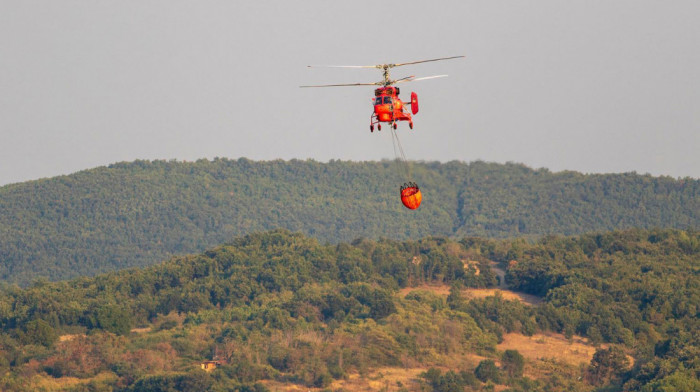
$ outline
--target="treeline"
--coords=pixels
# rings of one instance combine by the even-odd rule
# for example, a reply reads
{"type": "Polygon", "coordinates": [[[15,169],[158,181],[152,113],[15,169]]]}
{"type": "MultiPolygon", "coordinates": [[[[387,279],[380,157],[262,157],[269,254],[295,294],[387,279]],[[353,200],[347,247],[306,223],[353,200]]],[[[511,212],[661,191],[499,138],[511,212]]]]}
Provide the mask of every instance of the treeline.
{"type": "Polygon", "coordinates": [[[246,236],[202,254],[175,258],[160,265],[55,283],[39,282],[26,289],[4,285],[0,299],[0,390],[20,390],[32,379],[72,377],[89,381],[89,390],[176,390],[194,385],[209,390],[265,390],[261,382],[273,381],[322,388],[355,372],[366,376],[372,369],[387,366],[452,368],[446,373],[433,369],[423,374],[424,386],[437,391],[490,388],[493,383],[508,384],[512,390],[557,390],[588,391],[594,388],[615,391],[697,390],[700,320],[700,235],[697,231],[633,230],[569,237],[545,237],[533,244],[520,239],[496,240],[468,237],[456,242],[439,236],[413,241],[359,239],[349,243],[323,245],[313,238],[280,230],[246,236]],[[533,380],[523,376],[523,360],[518,352],[498,352],[496,346],[507,332],[529,335],[547,331],[587,336],[593,343],[604,343],[585,370],[557,364],[551,375],[533,380]],[[462,287],[492,287],[498,280],[489,267],[491,260],[507,266],[506,281],[515,288],[543,296],[543,304],[530,307],[498,296],[469,300],[462,294],[462,287]],[[451,285],[448,297],[415,288],[402,297],[397,292],[426,283],[451,285]],[[195,370],[196,362],[216,356],[224,365],[209,376],[195,370]],[[456,359],[472,352],[488,358],[477,365],[456,359]],[[135,327],[149,327],[151,331],[140,335],[128,332],[135,327]],[[58,335],[71,333],[74,339],[58,341],[58,335]]]}
{"type": "Polygon", "coordinates": [[[699,231],[643,230],[636,229],[622,232],[583,235],[578,237],[546,237],[532,246],[514,241],[506,254],[491,255],[509,264],[506,280],[512,288],[546,297],[542,312],[549,315],[550,328],[561,331],[570,337],[574,333],[586,336],[594,343],[609,342],[635,349],[635,369],[621,377],[626,379],[625,390],[697,390],[700,386],[700,333],[700,235],[699,231]],[[641,388],[648,384],[654,387],[641,388]]]}
{"type": "Polygon", "coordinates": [[[327,243],[347,242],[359,237],[371,238],[416,239],[428,236],[535,237],[545,234],[574,234],[634,227],[697,228],[700,223],[700,180],[630,174],[585,175],[573,172],[552,173],[544,169],[534,170],[518,164],[464,163],[412,163],[414,180],[423,188],[424,200],[418,211],[405,211],[398,199],[398,187],[404,180],[397,176],[394,162],[288,161],[255,162],[246,159],[189,162],[143,161],[116,164],[64,176],[0,187],[0,280],[26,285],[41,277],[58,280],[138,266],[151,265],[172,255],[199,252],[245,233],[281,228],[302,232],[327,243]]]}
{"type": "Polygon", "coordinates": [[[125,270],[108,274],[53,283],[41,280],[25,290],[5,284],[0,302],[0,325],[7,332],[42,319],[54,328],[65,329],[70,327],[97,328],[120,334],[128,332],[133,326],[146,324],[155,317],[173,312],[194,313],[210,309],[249,306],[262,296],[283,292],[293,292],[300,303],[308,303],[319,309],[321,321],[342,320],[347,315],[376,318],[388,314],[392,308],[390,294],[399,288],[427,282],[459,282],[470,287],[491,287],[498,281],[485,262],[466,268],[460,257],[466,257],[465,251],[457,244],[442,238],[429,238],[413,242],[357,240],[351,244],[321,245],[317,240],[298,234],[278,230],[263,234],[253,234],[237,239],[233,243],[196,255],[180,257],[150,268],[125,270]]]}

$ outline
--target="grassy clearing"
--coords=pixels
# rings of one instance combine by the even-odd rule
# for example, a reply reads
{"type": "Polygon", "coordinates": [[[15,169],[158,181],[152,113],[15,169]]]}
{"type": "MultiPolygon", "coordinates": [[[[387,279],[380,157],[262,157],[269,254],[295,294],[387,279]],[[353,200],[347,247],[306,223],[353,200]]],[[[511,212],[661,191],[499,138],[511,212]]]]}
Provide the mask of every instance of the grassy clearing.
{"type": "Polygon", "coordinates": [[[517,350],[527,359],[531,361],[550,360],[554,359],[558,362],[564,363],[575,366],[582,364],[589,364],[596,350],[596,348],[588,343],[586,338],[575,336],[570,340],[560,334],[536,334],[532,336],[527,336],[516,333],[510,333],[503,336],[503,342],[497,345],[498,351],[513,350],[517,350]]]}
{"type": "MultiPolygon", "coordinates": [[[[516,300],[528,305],[537,305],[542,303],[542,298],[533,295],[502,289],[484,289],[468,288],[462,290],[463,296],[467,299],[483,298],[496,295],[498,292],[505,300],[516,300]]],[[[450,292],[450,285],[432,285],[424,284],[424,285],[413,287],[407,287],[400,290],[399,294],[402,298],[412,291],[419,290],[429,291],[442,296],[448,296],[450,292]]]]}
{"type": "Polygon", "coordinates": [[[353,374],[346,380],[337,380],[331,385],[331,389],[356,390],[367,390],[376,391],[384,389],[389,390],[396,390],[402,386],[414,391],[419,388],[418,375],[426,370],[425,368],[404,368],[384,367],[373,371],[366,377],[362,377],[358,374],[353,374]]]}
{"type": "Polygon", "coordinates": [[[55,378],[43,373],[38,374],[30,379],[28,390],[37,391],[53,392],[54,391],[62,391],[70,387],[74,387],[80,384],[87,384],[94,381],[99,382],[114,382],[118,377],[112,372],[103,372],[92,378],[82,379],[74,377],[67,377],[55,378]]]}
{"type": "Polygon", "coordinates": [[[542,303],[542,298],[532,295],[509,290],[495,289],[466,289],[462,292],[466,299],[482,298],[494,296],[498,293],[506,300],[516,300],[528,305],[537,305],[542,303]]]}
{"type": "Polygon", "coordinates": [[[64,342],[71,341],[76,338],[79,337],[84,337],[87,335],[83,334],[65,334],[67,335],[63,335],[59,336],[58,341],[60,342],[64,342]]]}
{"type": "Polygon", "coordinates": [[[412,287],[408,287],[404,288],[399,291],[399,296],[403,298],[411,292],[418,290],[423,290],[432,292],[436,294],[444,296],[448,296],[450,292],[450,286],[442,284],[443,285],[433,285],[425,284],[418,286],[412,287]]]}

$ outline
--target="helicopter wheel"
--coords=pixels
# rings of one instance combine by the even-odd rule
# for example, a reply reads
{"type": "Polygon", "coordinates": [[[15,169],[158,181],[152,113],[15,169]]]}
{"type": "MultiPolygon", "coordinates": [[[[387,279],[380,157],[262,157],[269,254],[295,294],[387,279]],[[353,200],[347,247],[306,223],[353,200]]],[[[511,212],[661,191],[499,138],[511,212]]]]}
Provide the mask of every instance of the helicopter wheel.
{"type": "Polygon", "coordinates": [[[381,131],[381,124],[378,124],[377,127],[378,131],[381,131]]]}
{"type": "Polygon", "coordinates": [[[413,129],[413,122],[409,122],[409,128],[412,129],[413,129]]]}
{"type": "Polygon", "coordinates": [[[374,125],[370,125],[370,131],[373,132],[374,130],[374,125]]]}
{"type": "Polygon", "coordinates": [[[395,121],[392,126],[394,127],[392,128],[396,130],[397,128],[397,124],[395,121]]]}

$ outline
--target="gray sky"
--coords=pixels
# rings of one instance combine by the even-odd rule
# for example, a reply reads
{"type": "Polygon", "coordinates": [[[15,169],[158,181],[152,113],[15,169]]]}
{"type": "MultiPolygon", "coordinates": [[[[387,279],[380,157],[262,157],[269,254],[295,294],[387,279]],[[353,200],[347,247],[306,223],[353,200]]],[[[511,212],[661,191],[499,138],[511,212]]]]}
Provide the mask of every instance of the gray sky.
{"type": "Polygon", "coordinates": [[[403,122],[399,129],[406,155],[415,160],[521,162],[532,167],[589,172],[628,172],[700,177],[700,7],[699,1],[598,0],[572,1],[332,1],[30,1],[0,0],[0,185],[68,173],[116,162],[138,159],[192,160],[217,157],[262,159],[373,160],[393,157],[390,132],[369,134],[372,87],[300,89],[303,84],[379,82],[381,73],[372,69],[307,69],[308,64],[365,65],[464,55],[464,59],[394,68],[392,76],[450,74],[445,78],[401,85],[404,99],[412,89],[418,93],[421,109],[412,132],[403,122]]]}

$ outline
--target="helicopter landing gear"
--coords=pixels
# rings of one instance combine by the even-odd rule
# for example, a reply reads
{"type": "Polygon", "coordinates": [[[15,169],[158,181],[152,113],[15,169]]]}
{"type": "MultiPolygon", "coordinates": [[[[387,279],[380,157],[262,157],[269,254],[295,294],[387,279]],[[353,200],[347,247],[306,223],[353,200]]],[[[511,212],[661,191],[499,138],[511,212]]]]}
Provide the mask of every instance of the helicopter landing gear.
{"type": "Polygon", "coordinates": [[[381,124],[378,124],[377,127],[378,131],[381,131],[381,124]]]}
{"type": "Polygon", "coordinates": [[[374,125],[370,125],[370,131],[373,132],[374,130],[374,125]]]}
{"type": "Polygon", "coordinates": [[[397,128],[397,124],[395,121],[392,125],[393,129],[396,130],[397,128]]]}
{"type": "Polygon", "coordinates": [[[413,122],[411,122],[413,121],[409,122],[409,128],[412,129],[413,129],[413,122]]]}

